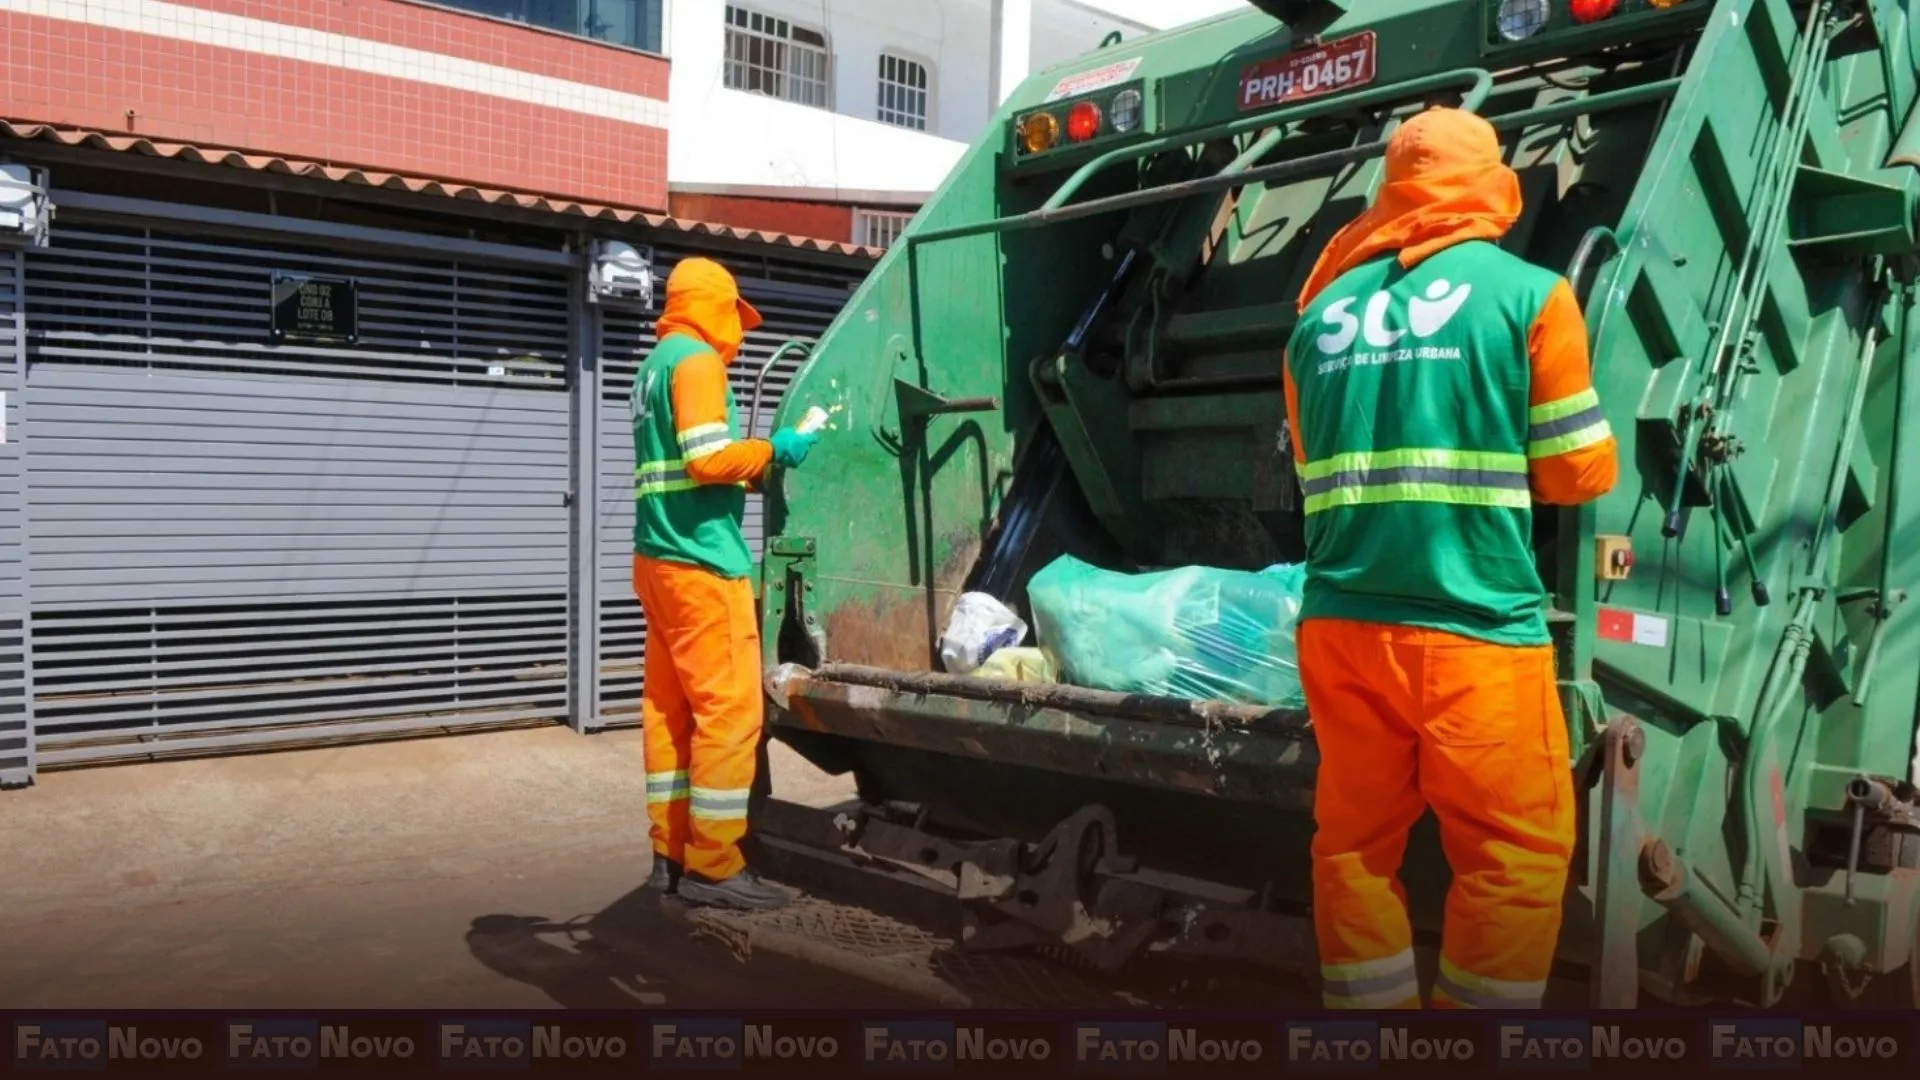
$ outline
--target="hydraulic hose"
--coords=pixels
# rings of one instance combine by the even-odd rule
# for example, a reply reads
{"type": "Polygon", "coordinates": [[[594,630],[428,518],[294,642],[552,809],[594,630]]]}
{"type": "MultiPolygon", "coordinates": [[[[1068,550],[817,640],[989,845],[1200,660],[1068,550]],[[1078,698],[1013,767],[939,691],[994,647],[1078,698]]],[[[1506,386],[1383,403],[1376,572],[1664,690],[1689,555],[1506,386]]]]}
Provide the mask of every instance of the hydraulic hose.
{"type": "Polygon", "coordinates": [[[1737,487],[1732,473],[1728,469],[1721,478],[1721,496],[1729,509],[1728,519],[1731,530],[1740,549],[1745,567],[1750,580],[1750,593],[1756,607],[1767,607],[1770,602],[1770,593],[1764,576],[1759,566],[1751,533],[1743,520],[1736,501],[1737,487]]]}
{"type": "MultiPolygon", "coordinates": [[[[1878,342],[1877,321],[1888,294],[1883,284],[1876,289],[1866,310],[1867,319],[1851,398],[1815,530],[1806,579],[1756,703],[1756,723],[1750,732],[1741,771],[1741,800],[1746,851],[1739,892],[1740,905],[1751,926],[1763,918],[1766,893],[1791,879],[1786,853],[1764,843],[1764,823],[1774,818],[1769,770],[1762,767],[1771,756],[1775,730],[1795,700],[1811,648],[1811,628],[1824,588],[1822,584],[1852,448],[1858,435],[1878,342]]],[[[1873,272],[1878,280],[1882,265],[1876,259],[1873,272]]]]}
{"type": "Polygon", "coordinates": [[[1725,549],[1725,535],[1729,526],[1728,506],[1716,496],[1714,508],[1714,528],[1712,538],[1716,581],[1715,602],[1716,615],[1723,618],[1730,616],[1733,610],[1729,591],[1725,549]]]}
{"type": "Polygon", "coordinates": [[[1771,746],[1773,732],[1794,700],[1810,650],[1810,628],[1816,608],[1813,593],[1802,592],[1793,615],[1785,629],[1757,707],[1758,720],[1748,739],[1747,753],[1742,764],[1741,787],[1745,857],[1739,891],[1740,906],[1750,926],[1758,926],[1764,914],[1763,890],[1790,878],[1790,866],[1764,842],[1765,824],[1773,818],[1772,789],[1762,763],[1771,756],[1764,751],[1771,746]]]}
{"type": "MultiPolygon", "coordinates": [[[[1729,347],[1741,348],[1763,287],[1749,283],[1756,270],[1762,283],[1770,271],[1770,261],[1760,257],[1771,245],[1788,201],[1786,188],[1799,159],[1818,70],[1830,39],[1825,28],[1832,0],[1819,0],[1809,13],[1805,31],[1797,41],[1789,69],[1789,95],[1767,153],[1758,158],[1775,168],[1761,192],[1769,201],[1756,227],[1749,233],[1729,295],[1728,305],[1709,353],[1709,363],[1699,405],[1713,405],[1717,411],[1727,400],[1731,384],[1726,373],[1738,367],[1727,362],[1729,347]]],[[[1688,409],[1672,496],[1661,530],[1668,539],[1679,536],[1685,485],[1705,427],[1712,422],[1703,408],[1688,409]]]]}
{"type": "MultiPolygon", "coordinates": [[[[1727,322],[1722,328],[1721,337],[1723,348],[1730,340],[1736,349],[1744,347],[1744,339],[1753,324],[1770,281],[1774,260],[1765,256],[1786,221],[1794,175],[1799,166],[1807,128],[1812,114],[1811,104],[1818,89],[1818,75],[1832,39],[1825,26],[1831,4],[1824,0],[1810,11],[1808,24],[1800,46],[1806,51],[1796,58],[1796,72],[1771,155],[1764,158],[1775,170],[1766,191],[1770,201],[1759,227],[1750,233],[1740,278],[1743,283],[1750,269],[1756,274],[1743,290],[1738,282],[1727,322]]],[[[1724,350],[1716,356],[1714,405],[1720,409],[1730,400],[1740,365],[1727,363],[1724,350]]]]}
{"type": "MultiPolygon", "coordinates": [[[[1830,549],[1830,541],[1836,530],[1839,505],[1853,446],[1858,436],[1875,356],[1879,342],[1877,325],[1889,291],[1881,284],[1875,291],[1866,310],[1866,323],[1856,370],[1852,396],[1826,489],[1821,516],[1817,522],[1808,568],[1808,577],[1816,589],[1823,574],[1830,549]]],[[[1874,277],[1878,281],[1881,271],[1881,262],[1875,260],[1874,277]]]]}
{"type": "Polygon", "coordinates": [[[1906,392],[1911,346],[1911,314],[1915,297],[1913,283],[1909,281],[1903,284],[1899,294],[1901,304],[1893,392],[1894,401],[1890,445],[1894,448],[1887,463],[1887,487],[1875,616],[1876,620],[1855,686],[1853,701],[1856,707],[1865,705],[1894,603],[1899,602],[1894,595],[1891,579],[1896,528],[1900,518],[1902,476],[1900,468],[1902,440],[1907,408],[1906,392]]]}

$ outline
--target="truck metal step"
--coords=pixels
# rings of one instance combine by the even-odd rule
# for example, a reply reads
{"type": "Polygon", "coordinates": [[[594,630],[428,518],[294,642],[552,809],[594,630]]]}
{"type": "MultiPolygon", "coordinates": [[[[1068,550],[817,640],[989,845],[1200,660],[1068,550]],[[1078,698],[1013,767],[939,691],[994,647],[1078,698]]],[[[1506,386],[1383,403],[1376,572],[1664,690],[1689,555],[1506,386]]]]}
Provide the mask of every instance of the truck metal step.
{"type": "MultiPolygon", "coordinates": [[[[1028,932],[1018,920],[978,922],[980,897],[969,910],[945,870],[960,863],[986,874],[1013,873],[1006,887],[1049,897],[1036,911],[1071,899],[1056,882],[1021,874],[993,859],[999,845],[969,846],[894,822],[895,810],[854,803],[818,809],[769,798],[758,810],[748,856],[762,873],[803,893],[794,904],[774,912],[741,912],[691,906],[670,896],[661,903],[664,914],[689,926],[696,937],[725,944],[742,960],[759,949],[881,985],[934,1006],[987,1009],[1158,1009],[1315,1003],[1317,996],[1307,982],[1264,967],[1218,962],[1230,955],[1290,956],[1310,966],[1311,942],[1297,938],[1305,923],[1284,917],[1249,917],[1244,891],[1131,867],[1119,876],[1134,886],[1122,895],[1155,900],[1145,908],[1111,908],[1107,891],[1082,899],[1077,909],[1099,927],[1160,926],[1169,918],[1219,945],[1194,955],[1174,937],[1123,950],[1124,956],[1028,932]],[[931,861],[919,866],[908,855],[931,861]]],[[[1105,844],[1112,845],[1111,821],[1092,810],[1063,825],[1052,843],[1042,842],[1030,855],[1067,845],[1053,861],[1081,865],[1086,830],[1065,827],[1096,821],[1105,844]]],[[[1119,873],[1101,860],[1100,880],[1119,873]]]]}
{"type": "Polygon", "coordinates": [[[883,985],[932,1005],[955,1008],[1000,1009],[1061,1009],[1107,1007],[1153,1007],[1156,1003],[1042,957],[967,952],[952,940],[871,911],[804,896],[786,909],[768,912],[742,912],[695,907],[668,897],[661,906],[668,916],[691,927],[696,937],[724,944],[742,960],[758,949],[883,985]]]}

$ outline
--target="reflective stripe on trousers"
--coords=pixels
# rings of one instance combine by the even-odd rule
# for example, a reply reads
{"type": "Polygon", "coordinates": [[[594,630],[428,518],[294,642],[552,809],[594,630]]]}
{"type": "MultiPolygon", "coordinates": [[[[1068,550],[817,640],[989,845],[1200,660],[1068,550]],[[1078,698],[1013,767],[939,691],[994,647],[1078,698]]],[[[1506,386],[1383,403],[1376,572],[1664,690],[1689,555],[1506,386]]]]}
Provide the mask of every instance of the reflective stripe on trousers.
{"type": "Polygon", "coordinates": [[[691,815],[697,819],[711,821],[743,821],[747,818],[750,788],[714,788],[692,787],[690,792],[691,798],[691,815]]]}
{"type": "Polygon", "coordinates": [[[1392,1009],[1418,1005],[1420,996],[1413,949],[1409,947],[1389,957],[1341,964],[1325,963],[1321,965],[1323,1003],[1329,1009],[1392,1009]]]}
{"type": "Polygon", "coordinates": [[[649,805],[662,804],[685,800],[689,797],[690,789],[689,773],[686,769],[661,772],[646,772],[646,800],[649,805]]]}
{"type": "Polygon", "coordinates": [[[1342,506],[1403,501],[1441,502],[1467,505],[1524,508],[1531,506],[1526,455],[1506,453],[1416,448],[1346,453],[1308,462],[1299,470],[1307,515],[1342,506]]]}
{"type": "Polygon", "coordinates": [[[1539,1009],[1547,984],[1546,979],[1515,981],[1489,978],[1464,971],[1443,955],[1434,991],[1435,1005],[1474,1009],[1539,1009]]]}

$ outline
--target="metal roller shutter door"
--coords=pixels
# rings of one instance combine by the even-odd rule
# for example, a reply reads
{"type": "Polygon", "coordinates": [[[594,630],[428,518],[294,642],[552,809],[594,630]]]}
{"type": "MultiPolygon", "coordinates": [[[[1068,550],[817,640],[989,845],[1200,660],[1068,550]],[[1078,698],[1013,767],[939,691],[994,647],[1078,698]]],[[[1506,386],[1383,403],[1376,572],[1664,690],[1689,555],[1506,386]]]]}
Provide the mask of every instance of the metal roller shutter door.
{"type": "MultiPolygon", "coordinates": [[[[631,587],[632,474],[633,464],[628,398],[639,359],[653,344],[652,326],[663,292],[650,312],[608,310],[602,329],[602,380],[599,429],[601,511],[599,515],[600,721],[605,726],[637,723],[645,623],[631,587]]],[[[754,382],[763,364],[784,341],[815,341],[844,307],[865,274],[828,266],[714,255],[734,272],[744,295],[763,315],[764,325],[748,337],[730,374],[744,430],[751,407],[754,382]]],[[[765,436],[773,412],[802,361],[789,356],[766,377],[759,432],[765,436]]],[[[750,549],[760,552],[763,533],[760,495],[749,495],[743,528],[750,549]]],[[[680,258],[706,253],[691,250],[655,249],[655,275],[662,282],[680,258]]]]}
{"type": "Polygon", "coordinates": [[[21,300],[23,256],[20,251],[0,251],[0,395],[4,395],[4,437],[0,439],[0,787],[27,783],[35,765],[27,639],[28,625],[25,582],[26,564],[23,464],[19,436],[23,334],[21,300]]]}
{"type": "Polygon", "coordinates": [[[339,735],[566,717],[569,561],[569,287],[565,273],[467,264],[432,255],[377,257],[312,241],[173,228],[161,223],[75,215],[55,229],[51,247],[28,255],[27,461],[34,505],[30,581],[40,759],[48,763],[339,735]],[[353,346],[294,346],[270,340],[269,274],[276,269],[357,280],[360,338],[353,346]]]}

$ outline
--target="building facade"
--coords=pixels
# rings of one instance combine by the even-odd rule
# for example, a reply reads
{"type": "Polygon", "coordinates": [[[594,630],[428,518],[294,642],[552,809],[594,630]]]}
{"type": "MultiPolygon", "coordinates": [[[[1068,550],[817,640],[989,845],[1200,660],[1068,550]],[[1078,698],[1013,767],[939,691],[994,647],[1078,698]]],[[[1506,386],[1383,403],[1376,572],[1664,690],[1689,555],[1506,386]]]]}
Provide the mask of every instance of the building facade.
{"type": "Polygon", "coordinates": [[[531,192],[833,241],[884,246],[957,160],[997,107],[1023,78],[1111,42],[1237,8],[1233,0],[611,0],[0,0],[0,108],[9,119],[194,145],[279,154],[333,166],[434,178],[494,190],[531,192]]]}
{"type": "Polygon", "coordinates": [[[653,286],[681,257],[704,253],[730,266],[768,322],[743,347],[734,389],[765,426],[795,363],[768,364],[782,343],[818,338],[871,266],[874,251],[669,217],[667,60],[641,50],[666,24],[644,4],[477,0],[440,6],[394,0],[0,0],[0,532],[0,787],[29,781],[38,768],[273,745],[559,721],[583,730],[636,721],[644,622],[630,591],[631,454],[626,397],[659,304],[653,286]]]}
{"type": "Polygon", "coordinates": [[[1243,7],[1237,0],[873,0],[673,0],[666,22],[675,120],[670,126],[669,186],[675,214],[884,247],[950,170],[1001,103],[1027,75],[1083,55],[1107,43],[1243,7]]]}
{"type": "Polygon", "coordinates": [[[625,400],[659,306],[654,286],[681,257],[704,253],[729,265],[768,322],[743,347],[734,390],[763,432],[807,344],[824,333],[899,226],[1024,74],[1148,25],[1143,0],[878,0],[812,5],[766,0],[0,0],[0,694],[0,787],[56,765],[527,723],[565,722],[583,731],[635,721],[645,625],[630,591],[631,451],[625,400]]]}
{"type": "MultiPolygon", "coordinates": [[[[7,51],[0,72],[0,101],[8,118],[191,144],[290,155],[301,159],[656,210],[666,210],[668,64],[664,59],[567,33],[438,6],[390,0],[0,0],[0,41],[7,51]]],[[[573,8],[546,0],[471,0],[481,10],[573,8]]],[[[638,7],[597,0],[598,10],[638,7]]]]}

